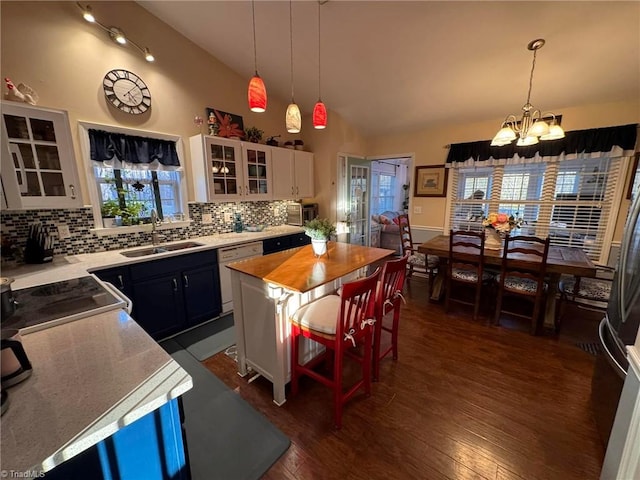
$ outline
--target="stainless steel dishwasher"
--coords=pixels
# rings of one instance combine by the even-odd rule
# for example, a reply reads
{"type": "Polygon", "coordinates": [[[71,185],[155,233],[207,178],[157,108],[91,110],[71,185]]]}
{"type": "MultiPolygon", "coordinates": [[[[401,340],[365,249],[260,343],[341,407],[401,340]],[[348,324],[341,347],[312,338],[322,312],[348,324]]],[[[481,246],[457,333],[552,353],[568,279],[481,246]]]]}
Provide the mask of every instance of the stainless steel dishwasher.
{"type": "Polygon", "coordinates": [[[218,258],[220,273],[220,279],[222,303],[222,312],[224,313],[233,309],[231,285],[231,276],[230,271],[226,266],[227,264],[241,260],[255,257],[263,255],[263,243],[261,241],[231,246],[218,249],[218,258]]]}

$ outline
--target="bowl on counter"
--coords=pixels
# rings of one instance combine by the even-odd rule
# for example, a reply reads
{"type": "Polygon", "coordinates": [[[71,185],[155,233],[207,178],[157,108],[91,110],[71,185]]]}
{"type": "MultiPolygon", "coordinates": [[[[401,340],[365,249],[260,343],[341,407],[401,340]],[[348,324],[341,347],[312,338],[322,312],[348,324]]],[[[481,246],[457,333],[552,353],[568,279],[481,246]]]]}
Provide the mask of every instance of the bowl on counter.
{"type": "Polygon", "coordinates": [[[257,224],[259,225],[246,225],[244,226],[244,230],[250,232],[260,232],[264,230],[267,226],[268,225],[257,224]]]}

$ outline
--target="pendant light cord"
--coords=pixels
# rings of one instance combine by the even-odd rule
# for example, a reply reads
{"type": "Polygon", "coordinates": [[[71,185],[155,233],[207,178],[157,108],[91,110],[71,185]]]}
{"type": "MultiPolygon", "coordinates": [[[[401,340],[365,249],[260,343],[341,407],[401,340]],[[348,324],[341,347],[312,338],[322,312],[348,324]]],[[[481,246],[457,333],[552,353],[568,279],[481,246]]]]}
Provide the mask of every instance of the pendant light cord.
{"type": "Polygon", "coordinates": [[[533,50],[533,59],[531,73],[530,72],[529,87],[528,94],[526,104],[530,104],[530,98],[532,87],[533,78],[536,60],[537,49],[533,50]]]}
{"type": "Polygon", "coordinates": [[[255,4],[254,0],[252,0],[252,7],[253,29],[253,37],[254,55],[254,59],[255,75],[258,76],[257,63],[257,57],[256,36],[255,14],[255,4]]]}
{"type": "Polygon", "coordinates": [[[318,0],[318,81],[319,101],[321,101],[321,17],[321,4],[318,0]]]}
{"type": "Polygon", "coordinates": [[[291,93],[292,103],[296,103],[294,101],[294,82],[293,59],[293,43],[292,20],[292,0],[290,0],[290,42],[291,64],[291,93]]]}

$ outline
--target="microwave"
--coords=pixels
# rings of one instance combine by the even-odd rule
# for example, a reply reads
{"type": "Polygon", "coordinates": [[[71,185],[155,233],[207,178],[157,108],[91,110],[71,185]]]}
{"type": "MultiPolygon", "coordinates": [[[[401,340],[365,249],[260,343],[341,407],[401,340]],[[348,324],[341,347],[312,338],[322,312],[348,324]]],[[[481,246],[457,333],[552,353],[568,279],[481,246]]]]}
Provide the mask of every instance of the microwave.
{"type": "Polygon", "coordinates": [[[286,223],[289,225],[302,226],[308,221],[312,220],[318,216],[318,203],[309,204],[291,203],[287,205],[287,219],[286,223]]]}

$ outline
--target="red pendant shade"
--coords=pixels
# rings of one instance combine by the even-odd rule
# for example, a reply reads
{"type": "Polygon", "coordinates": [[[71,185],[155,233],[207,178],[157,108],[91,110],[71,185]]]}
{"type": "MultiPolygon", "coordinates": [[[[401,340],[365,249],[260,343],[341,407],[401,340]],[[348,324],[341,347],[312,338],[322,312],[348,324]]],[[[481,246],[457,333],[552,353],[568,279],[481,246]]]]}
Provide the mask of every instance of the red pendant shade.
{"type": "Polygon", "coordinates": [[[318,129],[322,129],[326,128],[327,122],[327,115],[326,108],[323,102],[319,100],[314,106],[312,120],[314,128],[318,129]]]}
{"type": "Polygon", "coordinates": [[[248,101],[250,110],[254,112],[265,112],[267,107],[267,94],[265,85],[261,77],[256,74],[250,81],[248,89],[248,101]]]}

